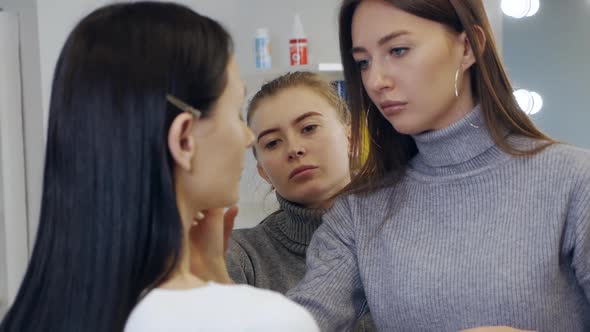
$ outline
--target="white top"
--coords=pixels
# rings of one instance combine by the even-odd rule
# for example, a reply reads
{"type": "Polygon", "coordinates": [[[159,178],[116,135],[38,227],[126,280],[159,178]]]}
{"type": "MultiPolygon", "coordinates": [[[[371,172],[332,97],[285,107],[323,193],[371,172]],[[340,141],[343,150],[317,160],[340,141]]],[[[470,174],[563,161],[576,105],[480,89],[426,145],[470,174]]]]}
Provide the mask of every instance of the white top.
{"type": "Polygon", "coordinates": [[[248,285],[223,285],[211,282],[207,286],[188,290],[176,290],[154,289],[134,308],[126,324],[124,332],[150,332],[154,331],[181,332],[209,331],[256,332],[270,331],[295,332],[316,332],[320,331],[311,314],[297,304],[289,300],[279,293],[262,289],[258,289],[248,285]]]}

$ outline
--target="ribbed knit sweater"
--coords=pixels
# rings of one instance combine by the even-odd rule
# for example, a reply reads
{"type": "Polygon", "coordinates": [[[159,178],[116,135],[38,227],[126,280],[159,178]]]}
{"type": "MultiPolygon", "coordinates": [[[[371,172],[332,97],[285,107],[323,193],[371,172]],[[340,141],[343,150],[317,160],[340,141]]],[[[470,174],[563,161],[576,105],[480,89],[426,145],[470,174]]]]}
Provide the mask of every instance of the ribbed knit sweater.
{"type": "MultiPolygon", "coordinates": [[[[561,144],[554,145],[531,157],[517,157],[504,153],[490,138],[480,109],[476,108],[465,117],[450,127],[414,136],[419,152],[411,161],[407,171],[400,182],[366,195],[349,195],[338,200],[314,235],[307,252],[307,272],[301,283],[287,295],[311,311],[323,331],[347,331],[359,315],[369,308],[379,331],[452,331],[479,326],[504,325],[526,330],[572,332],[590,331],[590,151],[561,144]]],[[[517,147],[529,148],[538,143],[530,139],[509,136],[510,141],[517,147]]]]}
{"type": "MultiPolygon", "coordinates": [[[[321,217],[327,211],[316,209],[309,209],[293,203],[277,195],[277,199],[281,209],[268,217],[261,223],[255,227],[247,229],[239,229],[234,231],[230,242],[226,259],[229,273],[234,282],[272,290],[284,293],[296,286],[305,274],[305,257],[307,248],[314,233],[322,222],[321,217]]],[[[368,332],[377,330],[376,329],[368,313],[355,325],[354,332],[368,332]]]]}

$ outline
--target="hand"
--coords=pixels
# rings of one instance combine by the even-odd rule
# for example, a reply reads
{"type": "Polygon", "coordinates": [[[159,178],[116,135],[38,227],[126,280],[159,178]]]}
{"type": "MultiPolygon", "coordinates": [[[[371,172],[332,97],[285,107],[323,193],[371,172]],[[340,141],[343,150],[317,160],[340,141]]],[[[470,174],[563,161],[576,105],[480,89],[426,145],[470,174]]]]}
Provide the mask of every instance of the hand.
{"type": "Polygon", "coordinates": [[[221,283],[233,283],[226,269],[225,255],[238,210],[237,205],[224,212],[222,208],[211,209],[203,212],[203,217],[191,228],[189,236],[190,237],[191,271],[195,275],[205,281],[213,281],[221,283]]]}
{"type": "Polygon", "coordinates": [[[505,326],[484,326],[480,327],[462,330],[459,332],[534,332],[532,331],[516,329],[511,327],[505,326]]]}

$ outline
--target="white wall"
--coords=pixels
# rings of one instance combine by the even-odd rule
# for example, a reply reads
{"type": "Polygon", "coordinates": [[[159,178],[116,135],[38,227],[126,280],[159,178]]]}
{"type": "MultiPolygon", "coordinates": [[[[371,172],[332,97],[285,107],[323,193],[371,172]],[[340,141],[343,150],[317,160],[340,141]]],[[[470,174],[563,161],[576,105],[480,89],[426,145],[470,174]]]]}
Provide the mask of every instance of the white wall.
{"type": "Polygon", "coordinates": [[[18,16],[13,13],[0,12],[0,266],[0,284],[0,312],[4,310],[6,306],[15,296],[25,271],[28,253],[27,246],[27,221],[25,175],[24,142],[22,116],[19,35],[19,27],[18,16]]]}
{"type": "Polygon", "coordinates": [[[22,106],[24,125],[25,161],[27,206],[27,216],[30,230],[29,235],[29,243],[32,244],[36,233],[36,227],[40,209],[40,201],[42,185],[42,174],[44,158],[44,145],[45,139],[43,122],[44,110],[42,106],[41,75],[38,31],[37,0],[0,0],[0,6],[7,12],[16,14],[19,20],[20,48],[20,60],[22,65],[20,69],[22,81],[22,106]]]}
{"type": "Polygon", "coordinates": [[[42,88],[43,114],[43,127],[46,132],[48,118],[49,102],[51,94],[51,84],[53,77],[53,73],[62,47],[69,33],[81,18],[93,9],[107,2],[103,0],[61,0],[57,1],[45,0],[37,0],[38,26],[42,88]]]}
{"type": "MultiPolygon", "coordinates": [[[[6,236],[4,211],[4,207],[2,203],[2,194],[0,191],[0,320],[1,320],[7,308],[9,302],[8,298],[7,285],[7,273],[8,269],[6,265],[7,250],[6,245],[6,236]]],[[[0,188],[3,188],[4,183],[3,183],[1,175],[0,178],[0,188]]],[[[0,175],[2,170],[2,166],[0,163],[0,175]]],[[[2,148],[0,143],[0,156],[2,152],[1,150],[2,148]]]]}

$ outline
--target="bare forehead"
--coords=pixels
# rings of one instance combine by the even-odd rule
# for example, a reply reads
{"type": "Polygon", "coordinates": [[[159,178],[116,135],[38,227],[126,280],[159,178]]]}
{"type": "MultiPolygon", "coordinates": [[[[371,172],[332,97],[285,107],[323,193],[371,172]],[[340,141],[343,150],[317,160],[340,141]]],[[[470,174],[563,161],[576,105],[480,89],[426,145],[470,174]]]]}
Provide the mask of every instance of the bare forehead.
{"type": "Polygon", "coordinates": [[[353,16],[351,30],[351,34],[353,43],[353,47],[359,47],[376,46],[388,35],[403,36],[405,35],[410,36],[419,35],[432,29],[435,22],[419,17],[404,11],[390,4],[383,1],[363,1],[357,8],[353,16]]]}
{"type": "Polygon", "coordinates": [[[275,95],[264,98],[258,103],[256,108],[252,110],[253,113],[250,120],[250,125],[253,130],[257,130],[264,126],[282,126],[292,124],[300,116],[309,112],[315,112],[315,117],[323,117],[327,118],[336,113],[335,107],[331,105],[327,98],[309,88],[305,87],[301,88],[296,87],[286,89],[275,95]]]}

